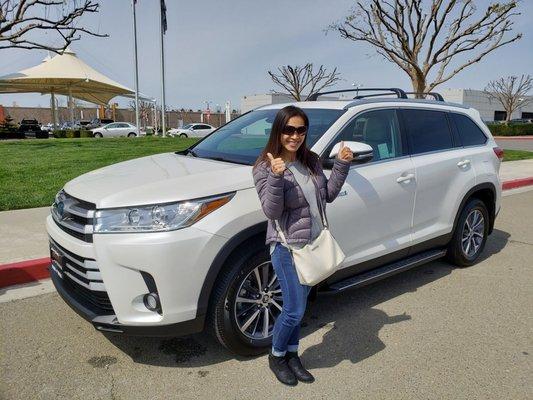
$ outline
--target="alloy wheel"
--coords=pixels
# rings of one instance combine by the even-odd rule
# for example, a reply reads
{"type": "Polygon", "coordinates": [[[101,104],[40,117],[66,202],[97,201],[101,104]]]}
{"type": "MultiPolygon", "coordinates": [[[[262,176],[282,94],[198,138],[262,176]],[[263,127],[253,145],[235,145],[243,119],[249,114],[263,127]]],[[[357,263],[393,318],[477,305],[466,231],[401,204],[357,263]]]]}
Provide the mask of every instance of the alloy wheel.
{"type": "Polygon", "coordinates": [[[478,251],[483,241],[484,235],[485,221],[483,215],[480,210],[474,208],[468,215],[464,223],[461,243],[462,251],[467,257],[472,258],[478,251]]]}
{"type": "Polygon", "coordinates": [[[254,268],[243,280],[238,288],[233,310],[235,320],[241,333],[247,337],[255,340],[266,339],[272,335],[275,322],[281,312],[283,303],[280,285],[275,272],[270,261],[267,261],[254,268]]]}

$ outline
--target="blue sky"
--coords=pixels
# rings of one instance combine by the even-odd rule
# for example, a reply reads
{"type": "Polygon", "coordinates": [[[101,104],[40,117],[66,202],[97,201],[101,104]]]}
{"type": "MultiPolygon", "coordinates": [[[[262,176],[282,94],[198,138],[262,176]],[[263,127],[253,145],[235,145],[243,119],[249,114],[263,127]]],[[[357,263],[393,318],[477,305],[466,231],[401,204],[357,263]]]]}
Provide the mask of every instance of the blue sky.
{"type": "MultiPolygon", "coordinates": [[[[167,0],[168,31],[165,37],[166,99],[168,106],[198,109],[205,106],[204,101],[211,100],[212,108],[230,99],[233,108],[239,108],[242,96],[257,93],[266,93],[275,87],[266,72],[284,64],[303,64],[310,62],[330,68],[337,66],[343,80],[336,88],[347,88],[354,82],[368,86],[389,86],[410,88],[410,81],[403,71],[374,54],[371,48],[342,38],[334,32],[324,32],[328,25],[343,18],[355,2],[351,0],[285,0],[253,1],[247,0],[203,1],[167,0]]],[[[134,87],[131,0],[101,1],[100,13],[87,16],[81,23],[101,33],[109,34],[108,38],[85,37],[72,45],[73,50],[89,65],[126,86],[134,87]]],[[[523,0],[518,8],[522,15],[515,18],[514,31],[523,33],[523,39],[500,49],[438,88],[463,88],[482,89],[488,81],[504,75],[533,73],[533,1],[523,0]]],[[[140,91],[150,96],[160,99],[159,13],[157,0],[138,0],[137,12],[138,16],[140,91]]],[[[0,76],[36,65],[47,55],[43,51],[2,50],[0,61],[0,76]]],[[[22,106],[49,106],[49,96],[31,95],[0,95],[0,104],[11,105],[15,101],[22,106]]],[[[488,0],[479,0],[478,4],[489,4],[488,0]]],[[[123,106],[128,100],[116,100],[123,106]]]]}

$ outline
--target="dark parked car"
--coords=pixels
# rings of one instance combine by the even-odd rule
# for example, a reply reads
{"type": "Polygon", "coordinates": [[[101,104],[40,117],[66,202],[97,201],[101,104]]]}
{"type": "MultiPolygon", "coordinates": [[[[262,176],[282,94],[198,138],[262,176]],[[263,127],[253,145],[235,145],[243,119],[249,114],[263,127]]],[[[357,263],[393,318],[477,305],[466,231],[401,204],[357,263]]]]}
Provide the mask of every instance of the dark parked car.
{"type": "Polygon", "coordinates": [[[510,122],[512,124],[529,124],[533,123],[533,119],[529,118],[521,118],[517,119],[511,119],[510,122]]]}
{"type": "Polygon", "coordinates": [[[41,126],[36,119],[23,119],[19,126],[19,133],[25,137],[48,138],[48,133],[41,130],[41,126]]]}

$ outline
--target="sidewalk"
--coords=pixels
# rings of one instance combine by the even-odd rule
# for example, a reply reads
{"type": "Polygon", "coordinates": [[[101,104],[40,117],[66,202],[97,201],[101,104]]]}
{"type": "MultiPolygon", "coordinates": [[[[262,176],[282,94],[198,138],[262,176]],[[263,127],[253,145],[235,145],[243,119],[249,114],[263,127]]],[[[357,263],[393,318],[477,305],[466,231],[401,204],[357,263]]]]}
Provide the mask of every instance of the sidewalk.
{"type": "MultiPolygon", "coordinates": [[[[45,227],[45,221],[46,217],[49,213],[49,206],[40,208],[17,210],[0,212],[0,237],[4,239],[3,244],[0,248],[0,274],[2,266],[6,264],[19,263],[20,264],[10,266],[14,269],[23,269],[27,271],[28,266],[32,266],[32,262],[24,262],[30,260],[40,265],[40,269],[36,272],[41,274],[44,263],[44,259],[49,257],[48,238],[45,227]]],[[[502,163],[500,170],[500,178],[502,182],[512,183],[513,181],[528,178],[533,179],[533,159],[528,160],[512,161],[502,163]]]]}

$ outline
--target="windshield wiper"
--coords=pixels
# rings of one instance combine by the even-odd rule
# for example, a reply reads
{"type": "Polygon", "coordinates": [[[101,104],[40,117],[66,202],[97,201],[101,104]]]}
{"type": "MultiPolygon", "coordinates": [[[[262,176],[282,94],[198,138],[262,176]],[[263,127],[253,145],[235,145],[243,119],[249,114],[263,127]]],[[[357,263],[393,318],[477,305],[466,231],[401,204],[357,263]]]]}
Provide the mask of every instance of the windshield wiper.
{"type": "Polygon", "coordinates": [[[190,154],[195,157],[199,157],[197,153],[195,151],[191,149],[187,149],[187,153],[186,153],[187,155],[190,154]]]}
{"type": "Polygon", "coordinates": [[[237,164],[246,165],[251,165],[247,162],[234,160],[232,159],[228,159],[221,157],[205,157],[203,158],[219,161],[233,163],[237,164]]]}

